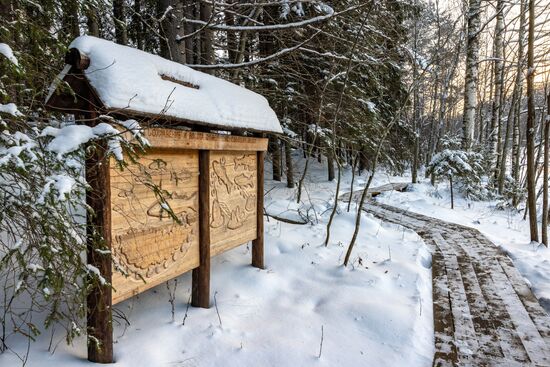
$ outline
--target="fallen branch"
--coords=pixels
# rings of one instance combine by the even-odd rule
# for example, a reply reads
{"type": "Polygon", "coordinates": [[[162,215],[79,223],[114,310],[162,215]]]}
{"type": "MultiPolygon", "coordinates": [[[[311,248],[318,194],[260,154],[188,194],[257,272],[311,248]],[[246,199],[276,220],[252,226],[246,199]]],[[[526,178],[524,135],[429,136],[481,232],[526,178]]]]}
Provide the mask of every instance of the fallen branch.
{"type": "Polygon", "coordinates": [[[324,338],[324,325],[322,325],[321,330],[321,336],[319,352],[318,358],[320,359],[322,354],[322,350],[324,338]]]}
{"type": "Polygon", "coordinates": [[[304,225],[308,223],[308,222],[309,221],[305,220],[300,221],[282,217],[279,217],[279,216],[266,213],[265,215],[269,218],[270,217],[276,220],[287,223],[291,224],[300,225],[304,225]]]}

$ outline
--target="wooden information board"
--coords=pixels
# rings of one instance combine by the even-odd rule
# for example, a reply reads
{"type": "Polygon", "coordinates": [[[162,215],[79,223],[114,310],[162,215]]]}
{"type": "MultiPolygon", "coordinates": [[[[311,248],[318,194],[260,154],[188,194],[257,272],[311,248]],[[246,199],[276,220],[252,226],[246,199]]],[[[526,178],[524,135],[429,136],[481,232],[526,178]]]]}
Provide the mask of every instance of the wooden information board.
{"type": "Polygon", "coordinates": [[[209,188],[206,212],[209,219],[207,226],[209,246],[208,257],[217,255],[235,247],[258,238],[257,212],[258,190],[258,151],[265,150],[267,143],[264,139],[217,135],[184,131],[160,129],[147,130],[146,136],[153,147],[136,162],[121,171],[112,158],[109,171],[111,224],[110,228],[111,248],[113,260],[112,279],[113,292],[112,303],[115,304],[200,266],[200,231],[199,218],[200,175],[208,175],[209,188]],[[199,151],[208,151],[208,166],[205,172],[200,172],[199,151]]]}
{"type": "Polygon", "coordinates": [[[239,245],[255,239],[257,235],[256,218],[257,184],[257,154],[248,152],[228,152],[223,151],[210,153],[210,167],[211,173],[210,188],[210,212],[211,254],[213,256],[226,251],[239,245]]]}
{"type": "Polygon", "coordinates": [[[111,227],[112,251],[114,263],[112,284],[115,291],[113,295],[113,303],[117,303],[134,295],[199,266],[198,225],[198,151],[165,152],[153,150],[139,160],[138,165],[132,165],[121,172],[112,161],[111,165],[111,187],[112,223],[111,227]],[[174,220],[167,209],[169,207],[179,220],[180,224],[174,220]],[[162,198],[166,203],[159,202],[161,197],[154,192],[162,189],[162,198]]]}

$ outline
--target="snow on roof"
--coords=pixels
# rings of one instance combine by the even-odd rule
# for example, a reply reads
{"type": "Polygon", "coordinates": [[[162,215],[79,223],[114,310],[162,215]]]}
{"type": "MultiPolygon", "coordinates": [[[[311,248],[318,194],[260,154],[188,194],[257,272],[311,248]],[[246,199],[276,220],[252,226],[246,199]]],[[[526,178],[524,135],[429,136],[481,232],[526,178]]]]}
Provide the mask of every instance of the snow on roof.
{"type": "Polygon", "coordinates": [[[263,96],[219,78],[194,70],[188,67],[142,51],[105,40],[89,36],[82,36],[74,39],[69,48],[75,48],[89,57],[91,65],[84,71],[87,79],[106,108],[111,109],[123,109],[148,114],[162,114],[170,118],[182,119],[206,125],[230,129],[235,128],[278,133],[282,132],[278,118],[263,96]]]}

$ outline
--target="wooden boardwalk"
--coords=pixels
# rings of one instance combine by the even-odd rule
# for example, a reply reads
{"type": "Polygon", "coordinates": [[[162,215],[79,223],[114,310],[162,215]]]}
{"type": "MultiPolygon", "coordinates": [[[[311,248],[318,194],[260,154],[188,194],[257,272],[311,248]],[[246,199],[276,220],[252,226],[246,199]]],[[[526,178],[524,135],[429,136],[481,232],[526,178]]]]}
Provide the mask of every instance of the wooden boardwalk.
{"type": "Polygon", "coordinates": [[[432,250],[432,260],[435,345],[434,366],[550,366],[550,318],[507,256],[477,230],[374,202],[365,203],[364,210],[385,221],[400,225],[417,232],[432,250]]]}

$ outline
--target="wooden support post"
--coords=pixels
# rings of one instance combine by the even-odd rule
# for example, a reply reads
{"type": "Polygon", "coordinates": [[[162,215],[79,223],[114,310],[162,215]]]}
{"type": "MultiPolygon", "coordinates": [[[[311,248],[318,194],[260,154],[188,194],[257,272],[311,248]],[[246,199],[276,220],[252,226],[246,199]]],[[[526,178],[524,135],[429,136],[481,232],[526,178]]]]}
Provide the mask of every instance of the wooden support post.
{"type": "Polygon", "coordinates": [[[111,256],[109,252],[96,250],[111,250],[111,230],[109,162],[106,158],[107,148],[105,144],[96,144],[94,154],[86,160],[86,179],[91,188],[87,193],[87,203],[94,211],[93,215],[88,214],[87,223],[87,260],[88,264],[98,269],[106,284],[100,285],[97,280],[93,281],[97,284],[89,293],[87,299],[87,306],[88,360],[97,363],[113,363],[112,303],[111,283],[112,275],[111,256]]]}
{"type": "Polygon", "coordinates": [[[210,293],[210,198],[210,151],[200,149],[199,154],[199,248],[200,266],[192,271],[192,305],[195,307],[209,308],[210,304],[209,291],[210,293]]]}
{"type": "Polygon", "coordinates": [[[253,240],[252,247],[252,266],[262,269],[264,269],[264,220],[263,216],[264,212],[264,158],[265,152],[262,151],[258,151],[257,156],[257,230],[257,236],[255,240],[253,240]]]}

